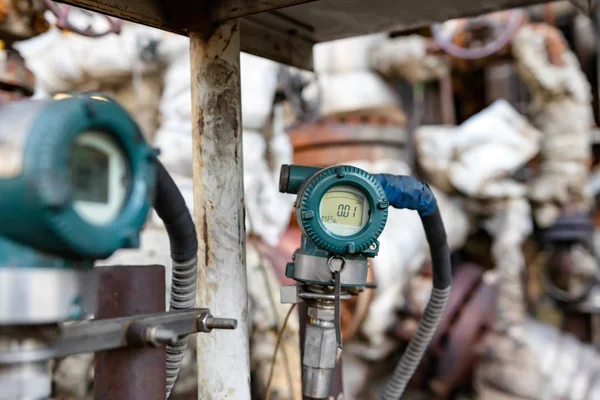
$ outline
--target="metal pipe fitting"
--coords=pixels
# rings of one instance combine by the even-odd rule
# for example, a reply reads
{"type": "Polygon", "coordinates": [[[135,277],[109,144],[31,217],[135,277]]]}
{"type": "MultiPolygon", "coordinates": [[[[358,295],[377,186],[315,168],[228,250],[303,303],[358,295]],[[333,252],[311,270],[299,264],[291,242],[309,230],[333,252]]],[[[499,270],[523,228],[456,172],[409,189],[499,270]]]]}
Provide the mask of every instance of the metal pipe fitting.
{"type": "Polygon", "coordinates": [[[335,317],[334,306],[333,302],[312,301],[308,305],[307,313],[309,317],[306,329],[304,352],[302,371],[303,395],[315,399],[324,399],[328,397],[334,368],[336,364],[337,346],[335,327],[335,317]]]}

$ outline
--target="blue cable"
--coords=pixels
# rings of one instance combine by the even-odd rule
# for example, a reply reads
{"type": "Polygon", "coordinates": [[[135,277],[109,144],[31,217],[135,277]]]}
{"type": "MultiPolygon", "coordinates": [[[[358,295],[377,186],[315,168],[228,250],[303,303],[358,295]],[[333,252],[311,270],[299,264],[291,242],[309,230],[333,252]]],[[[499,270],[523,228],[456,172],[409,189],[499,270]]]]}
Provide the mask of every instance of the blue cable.
{"type": "Polygon", "coordinates": [[[389,203],[393,208],[416,210],[420,216],[428,216],[435,212],[438,208],[436,199],[430,187],[425,183],[419,181],[412,177],[387,174],[376,174],[376,178],[383,188],[389,203]]]}

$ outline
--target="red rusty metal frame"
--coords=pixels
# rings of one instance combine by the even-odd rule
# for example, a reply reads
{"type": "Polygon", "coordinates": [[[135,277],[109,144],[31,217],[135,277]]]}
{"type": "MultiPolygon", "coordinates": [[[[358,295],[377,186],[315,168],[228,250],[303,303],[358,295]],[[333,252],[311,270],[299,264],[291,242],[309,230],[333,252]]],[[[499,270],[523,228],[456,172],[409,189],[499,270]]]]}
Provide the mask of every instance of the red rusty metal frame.
{"type": "MultiPolygon", "coordinates": [[[[480,339],[490,326],[494,316],[493,311],[493,303],[495,299],[495,293],[492,288],[483,282],[484,269],[479,265],[467,263],[457,267],[453,279],[453,286],[448,303],[426,357],[421,363],[411,383],[412,387],[422,387],[428,385],[438,399],[448,399],[456,388],[468,381],[478,356],[478,344],[480,339]]],[[[401,325],[396,330],[396,335],[401,338],[404,333],[401,325]]]]}
{"type": "MultiPolygon", "coordinates": [[[[95,400],[165,400],[166,394],[165,386],[166,378],[166,357],[165,348],[143,347],[139,348],[125,348],[95,353],[95,375],[94,396],[95,400]]],[[[97,319],[113,318],[161,312],[165,312],[165,270],[163,266],[151,265],[149,266],[118,266],[98,267],[99,279],[99,290],[97,319]]]]}

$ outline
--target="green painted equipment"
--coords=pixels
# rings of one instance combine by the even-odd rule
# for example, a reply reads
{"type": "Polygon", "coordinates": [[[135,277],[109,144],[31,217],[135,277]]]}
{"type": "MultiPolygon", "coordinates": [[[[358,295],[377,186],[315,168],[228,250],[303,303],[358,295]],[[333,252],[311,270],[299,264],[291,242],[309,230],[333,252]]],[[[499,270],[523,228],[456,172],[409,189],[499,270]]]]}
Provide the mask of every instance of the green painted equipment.
{"type": "Polygon", "coordinates": [[[347,299],[365,289],[367,281],[368,259],[377,255],[379,248],[378,238],[384,229],[388,214],[388,203],[385,192],[376,177],[356,167],[342,165],[322,169],[308,166],[285,165],[281,168],[280,191],[297,195],[295,206],[295,215],[303,233],[300,248],[294,253],[293,262],[287,264],[286,276],[296,280],[298,284],[281,288],[282,303],[297,303],[306,300],[309,319],[307,323],[303,363],[303,395],[312,398],[327,398],[329,394],[329,385],[336,362],[336,352],[341,351],[340,310],[340,300],[347,299]]]}
{"type": "Polygon", "coordinates": [[[350,166],[338,166],[321,169],[291,165],[282,167],[280,190],[298,195],[295,207],[296,216],[305,236],[318,248],[330,254],[343,255],[351,255],[364,254],[368,256],[376,256],[378,244],[377,239],[385,227],[388,205],[383,189],[374,176],[358,168],[350,166]]]}
{"type": "MultiPolygon", "coordinates": [[[[50,398],[52,390],[51,359],[66,355],[144,345],[167,346],[162,356],[165,365],[152,365],[146,370],[159,371],[154,376],[165,376],[165,399],[173,388],[186,350],[188,334],[200,331],[209,332],[213,329],[235,329],[238,321],[213,317],[207,309],[195,309],[198,241],[193,220],[181,192],[167,171],[157,159],[158,151],[149,146],[131,116],[114,101],[99,94],[59,95],[51,100],[29,100],[0,106],[0,375],[1,399],[50,398]],[[164,293],[130,293],[149,290],[143,281],[133,283],[136,267],[116,266],[110,271],[119,271],[130,280],[124,291],[118,278],[104,279],[100,294],[94,261],[107,258],[119,249],[138,247],[142,228],[152,207],[162,220],[169,238],[172,262],[170,311],[144,316],[137,315],[71,324],[63,322],[110,313],[123,314],[115,308],[138,309],[138,304],[127,304],[130,300],[158,296],[164,305],[164,293]],[[96,305],[99,295],[105,308],[98,310],[96,305]]],[[[129,365],[146,359],[143,353],[127,352],[128,361],[119,352],[114,359],[129,365]]],[[[129,388],[122,380],[109,387],[110,393],[119,393],[118,385],[129,388]]]]}
{"type": "Polygon", "coordinates": [[[342,350],[340,303],[365,290],[367,281],[368,258],[378,255],[379,244],[377,240],[384,230],[388,215],[388,207],[413,210],[419,213],[430,248],[433,273],[433,288],[431,297],[424,311],[424,316],[382,395],[384,399],[399,399],[425,351],[441,316],[450,292],[451,278],[450,254],[442,219],[433,193],[427,185],[407,176],[373,175],[352,166],[336,166],[323,169],[305,166],[285,165],[281,169],[280,192],[296,194],[295,215],[303,233],[299,249],[293,254],[293,261],[286,266],[286,276],[295,280],[297,284],[281,288],[281,302],[291,304],[306,302],[306,317],[302,377],[302,390],[305,397],[317,399],[331,398],[330,383],[342,350]]]}
{"type": "Polygon", "coordinates": [[[300,248],[296,253],[294,262],[287,265],[286,276],[306,284],[333,285],[332,266],[341,262],[343,266],[338,268],[353,267],[340,272],[341,285],[345,287],[365,287],[368,266],[367,258],[377,256],[379,245],[377,239],[384,229],[387,220],[388,206],[384,191],[374,176],[358,168],[350,166],[336,166],[322,169],[313,167],[290,165],[284,165],[281,170],[280,181],[280,191],[297,195],[295,210],[297,221],[303,232],[303,236],[300,248]]]}
{"type": "Polygon", "coordinates": [[[117,249],[138,247],[141,230],[152,206],[156,184],[157,152],[146,143],[136,123],[122,107],[106,97],[93,95],[63,96],[59,99],[22,101],[0,106],[0,236],[0,324],[19,325],[50,323],[81,317],[94,310],[96,289],[92,269],[95,260],[110,257],[117,249]]]}
{"type": "Polygon", "coordinates": [[[39,257],[25,254],[27,250],[43,256],[48,260],[57,258],[68,260],[65,264],[106,258],[120,248],[137,247],[141,229],[152,206],[155,184],[155,163],[157,152],[146,143],[137,125],[124,109],[116,103],[104,97],[92,95],[40,101],[32,100],[14,103],[0,107],[0,154],[4,159],[0,171],[0,266],[44,267],[46,263],[39,257]]]}

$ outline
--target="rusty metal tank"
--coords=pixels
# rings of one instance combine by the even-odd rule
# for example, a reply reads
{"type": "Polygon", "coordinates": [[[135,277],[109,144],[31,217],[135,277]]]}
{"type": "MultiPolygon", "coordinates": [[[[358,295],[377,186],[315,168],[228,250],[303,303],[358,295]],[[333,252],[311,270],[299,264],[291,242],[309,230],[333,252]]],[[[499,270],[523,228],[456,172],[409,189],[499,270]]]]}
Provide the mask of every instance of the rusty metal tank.
{"type": "Polygon", "coordinates": [[[407,135],[404,121],[397,118],[388,118],[384,116],[362,115],[353,115],[323,118],[316,121],[297,125],[288,129],[294,150],[294,162],[301,165],[326,166],[357,160],[374,161],[384,159],[404,159],[406,154],[407,135]]]}

